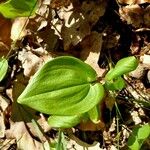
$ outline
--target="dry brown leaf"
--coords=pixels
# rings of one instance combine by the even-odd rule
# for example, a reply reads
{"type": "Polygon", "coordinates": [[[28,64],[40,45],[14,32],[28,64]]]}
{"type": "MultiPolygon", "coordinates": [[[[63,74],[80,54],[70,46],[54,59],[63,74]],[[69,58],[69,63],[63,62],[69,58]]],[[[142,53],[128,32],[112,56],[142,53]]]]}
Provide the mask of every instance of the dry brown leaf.
{"type": "Polygon", "coordinates": [[[0,107],[2,111],[5,111],[8,106],[10,103],[11,102],[0,94],[0,107]]]}
{"type": "Polygon", "coordinates": [[[80,4],[81,3],[77,0],[69,5],[67,8],[61,8],[58,14],[59,16],[63,21],[63,25],[64,26],[60,25],[61,23],[57,21],[59,20],[53,19],[53,23],[58,30],[61,31],[61,37],[63,40],[64,46],[64,50],[68,50],[75,46],[80,42],[88,35],[89,35],[91,30],[92,26],[96,24],[100,17],[104,15],[105,10],[106,6],[106,1],[101,0],[93,1],[85,1],[80,4]]]}
{"type": "Polygon", "coordinates": [[[0,57],[5,56],[6,56],[9,50],[9,47],[7,45],[0,41],[0,57]]]}
{"type": "Polygon", "coordinates": [[[145,68],[149,69],[150,67],[150,55],[144,54],[144,55],[140,57],[140,60],[145,68]]]}
{"type": "Polygon", "coordinates": [[[90,27],[87,22],[82,20],[83,21],[79,20],[81,21],[75,23],[70,27],[63,26],[62,29],[62,35],[64,46],[64,50],[69,50],[72,46],[76,46],[79,42],[81,42],[83,38],[89,34],[90,34],[90,27]]]}
{"type": "Polygon", "coordinates": [[[67,146],[68,150],[70,146],[74,143],[74,144],[76,148],[76,150],[80,149],[79,150],[84,148],[82,147],[88,147],[88,150],[91,146],[91,150],[92,150],[93,147],[93,149],[98,146],[95,145],[99,144],[98,145],[100,144],[95,141],[94,143],[90,144],[87,143],[81,140],[76,136],[75,135],[73,129],[67,129],[66,131],[70,140],[67,144],[67,146]]]}
{"type": "Polygon", "coordinates": [[[94,68],[98,75],[98,76],[102,76],[105,71],[105,70],[100,68],[98,64],[98,62],[100,55],[102,44],[103,40],[102,42],[102,34],[101,34],[97,32],[93,32],[88,36],[86,36],[86,38],[82,40],[81,44],[80,42],[82,52],[81,50],[80,58],[85,62],[90,65],[94,68]]]}
{"type": "Polygon", "coordinates": [[[131,110],[130,114],[131,112],[131,116],[135,124],[136,125],[142,123],[142,121],[137,111],[131,110]]]}
{"type": "Polygon", "coordinates": [[[98,121],[100,122],[96,124],[91,121],[86,121],[88,122],[81,122],[79,126],[77,126],[80,130],[85,131],[95,131],[102,130],[106,127],[105,126],[104,122],[100,121],[98,121]]]}
{"type": "Polygon", "coordinates": [[[111,112],[113,108],[115,103],[115,97],[110,95],[109,92],[105,97],[104,99],[106,107],[107,107],[111,112]]]}
{"type": "Polygon", "coordinates": [[[11,37],[10,39],[11,31],[12,23],[10,19],[7,19],[0,15],[0,57],[5,56],[6,56],[9,50],[11,43],[11,37]]]}
{"type": "Polygon", "coordinates": [[[5,121],[3,113],[0,111],[0,138],[4,138],[5,134],[5,124],[4,119],[5,121]]]}
{"type": "Polygon", "coordinates": [[[84,150],[83,146],[84,147],[87,147],[88,149],[89,150],[105,150],[100,148],[100,143],[96,142],[98,143],[95,142],[94,144],[90,145],[87,146],[86,144],[78,143],[73,139],[73,141],[71,138],[67,144],[67,149],[70,150],[84,150]]]}
{"type": "Polygon", "coordinates": [[[144,18],[143,16],[144,20],[144,24],[148,27],[150,28],[150,6],[149,6],[145,9],[144,14],[144,18]]]}
{"type": "Polygon", "coordinates": [[[7,19],[3,17],[0,15],[0,41],[7,45],[7,47],[10,47],[11,41],[10,37],[11,33],[11,31],[12,23],[10,19],[7,19]]]}
{"type": "Polygon", "coordinates": [[[59,37],[56,35],[55,34],[54,30],[50,28],[52,27],[48,26],[47,26],[42,29],[43,30],[38,31],[38,34],[37,35],[43,40],[44,46],[44,48],[45,46],[47,51],[51,51],[55,50],[55,49],[57,46],[58,41],[59,37]]]}
{"type": "Polygon", "coordinates": [[[32,138],[28,131],[24,122],[17,122],[13,123],[12,121],[11,125],[10,130],[7,130],[6,135],[7,139],[13,139],[15,138],[17,142],[17,147],[18,149],[27,150],[31,149],[32,150],[43,150],[43,147],[41,143],[32,138]]]}
{"type": "Polygon", "coordinates": [[[42,58],[39,57],[34,54],[30,51],[26,51],[24,48],[20,53],[19,51],[18,59],[22,62],[22,66],[24,69],[24,75],[27,77],[29,77],[33,75],[39,68],[43,63],[43,62],[42,58]]]}
{"type": "Polygon", "coordinates": [[[15,139],[6,139],[1,142],[2,141],[0,141],[2,144],[1,146],[0,144],[0,149],[3,150],[7,150],[11,149],[13,145],[17,144],[16,143],[15,139]]]}
{"type": "Polygon", "coordinates": [[[15,139],[17,142],[17,148],[20,149],[26,150],[27,149],[38,150],[36,149],[42,150],[43,148],[42,141],[43,142],[46,141],[45,137],[43,135],[41,136],[40,137],[37,131],[37,126],[36,126],[30,121],[34,119],[36,122],[37,118],[34,114],[35,114],[35,111],[30,109],[26,107],[21,106],[14,100],[12,107],[12,112],[10,120],[10,129],[6,130],[6,138],[9,139],[15,139]],[[34,137],[38,137],[42,142],[41,142],[38,141],[34,139],[34,137]]]}
{"type": "Polygon", "coordinates": [[[105,38],[103,40],[103,47],[106,49],[110,49],[118,46],[119,42],[120,36],[118,33],[114,32],[109,28],[105,30],[107,31],[103,33],[103,35],[105,38]]]}
{"type": "Polygon", "coordinates": [[[11,38],[14,42],[15,41],[20,39],[27,34],[27,30],[26,32],[25,28],[27,24],[26,24],[28,20],[29,19],[24,17],[22,18],[17,18],[13,21],[11,31],[11,38]]]}
{"type": "Polygon", "coordinates": [[[117,1],[121,4],[129,4],[129,5],[133,4],[137,4],[150,3],[150,0],[119,0],[117,1]]]}
{"type": "Polygon", "coordinates": [[[143,13],[141,8],[140,6],[136,4],[137,5],[129,5],[121,8],[120,7],[119,12],[121,16],[121,19],[125,20],[126,22],[127,20],[127,24],[131,24],[136,27],[142,27],[143,21],[142,17],[142,13],[143,13]]]}
{"type": "Polygon", "coordinates": [[[71,3],[70,0],[60,0],[62,1],[58,0],[51,0],[50,6],[53,8],[56,8],[65,7],[69,5],[71,3]]]}
{"type": "Polygon", "coordinates": [[[22,93],[26,86],[28,82],[28,79],[26,78],[25,77],[22,72],[20,73],[15,76],[16,78],[13,82],[13,86],[11,90],[10,91],[12,92],[9,92],[9,95],[7,94],[12,101],[15,102],[20,95],[22,93]]]}
{"type": "Polygon", "coordinates": [[[149,28],[150,26],[150,6],[148,6],[145,8],[140,7],[140,5],[136,4],[132,5],[128,5],[120,8],[119,11],[122,21],[123,20],[127,22],[127,24],[132,24],[134,27],[139,28],[146,27],[144,28],[149,28]]]}
{"type": "Polygon", "coordinates": [[[87,20],[90,25],[90,27],[91,27],[96,24],[100,17],[104,15],[106,7],[107,2],[104,0],[98,0],[94,1],[85,1],[83,2],[81,7],[81,11],[83,15],[87,20]]]}
{"type": "MultiPolygon", "coordinates": [[[[150,83],[150,69],[147,73],[147,78],[149,85],[150,83]]],[[[149,91],[149,93],[150,93],[150,92],[149,91]]]]}
{"type": "Polygon", "coordinates": [[[140,63],[137,68],[133,71],[129,73],[129,76],[133,77],[137,79],[142,79],[146,73],[146,70],[143,64],[140,63]]]}

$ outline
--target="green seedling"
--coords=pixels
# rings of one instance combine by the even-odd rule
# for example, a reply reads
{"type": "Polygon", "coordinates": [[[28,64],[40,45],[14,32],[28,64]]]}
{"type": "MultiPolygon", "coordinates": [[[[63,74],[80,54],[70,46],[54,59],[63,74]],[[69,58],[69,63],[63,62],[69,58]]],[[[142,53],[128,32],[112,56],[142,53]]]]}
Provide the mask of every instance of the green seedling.
{"type": "Polygon", "coordinates": [[[105,79],[106,83],[105,81],[105,85],[104,85],[107,90],[112,90],[110,91],[116,90],[120,90],[124,88],[125,87],[125,83],[122,77],[121,76],[130,72],[134,70],[135,70],[138,65],[138,61],[137,60],[134,56],[129,56],[131,57],[127,57],[122,59],[118,61],[114,68],[111,68],[109,72],[106,74],[105,79]]]}
{"type": "Polygon", "coordinates": [[[6,74],[8,69],[8,61],[4,58],[0,58],[0,83],[2,81],[6,74]]]}
{"type": "Polygon", "coordinates": [[[50,115],[48,122],[52,127],[63,128],[69,128],[79,124],[81,120],[85,120],[89,119],[96,123],[98,122],[100,114],[98,105],[100,104],[104,96],[104,87],[106,91],[107,90],[121,90],[125,85],[122,77],[121,76],[133,70],[137,67],[137,62],[136,58],[132,56],[122,59],[117,63],[115,67],[110,70],[107,74],[105,78],[105,83],[103,86],[97,79],[97,75],[95,71],[92,67],[78,59],[70,56],[63,56],[54,59],[46,63],[33,77],[23,92],[19,97],[17,101],[21,104],[32,108],[40,112],[50,115]]]}
{"type": "Polygon", "coordinates": [[[150,135],[150,125],[148,124],[146,124],[141,126],[139,125],[135,126],[128,140],[128,143],[127,144],[130,150],[140,150],[143,143],[150,135]]]}

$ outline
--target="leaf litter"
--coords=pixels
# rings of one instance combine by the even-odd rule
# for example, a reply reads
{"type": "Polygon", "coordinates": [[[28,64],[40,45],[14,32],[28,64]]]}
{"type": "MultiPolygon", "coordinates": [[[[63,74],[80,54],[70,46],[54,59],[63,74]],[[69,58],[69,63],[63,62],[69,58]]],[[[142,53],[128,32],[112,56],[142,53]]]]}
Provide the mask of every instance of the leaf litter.
{"type": "MultiPolygon", "coordinates": [[[[65,0],[61,1],[55,0],[44,0],[41,3],[35,17],[27,18],[18,18],[14,20],[6,19],[0,16],[0,56],[6,56],[11,48],[9,60],[9,69],[5,78],[0,84],[0,142],[0,148],[5,150],[12,147],[15,149],[25,149],[42,150],[50,147],[45,143],[51,143],[57,139],[56,130],[51,128],[47,123],[47,116],[28,109],[24,110],[21,106],[16,103],[16,99],[22,92],[31,78],[47,60],[52,59],[58,56],[69,55],[77,57],[92,66],[96,71],[99,77],[103,77],[108,68],[107,60],[112,59],[113,63],[121,58],[132,54],[138,56],[140,63],[136,71],[130,73],[128,77],[125,77],[127,83],[127,88],[122,91],[117,95],[115,100],[110,96],[106,96],[102,106],[101,123],[96,125],[90,123],[71,128],[72,132],[64,131],[67,142],[67,149],[83,149],[83,147],[90,147],[89,149],[103,150],[108,149],[110,150],[117,149],[118,146],[122,149],[126,149],[126,143],[133,125],[143,124],[150,121],[149,117],[150,81],[149,79],[150,65],[149,59],[150,55],[149,45],[150,41],[149,30],[150,24],[149,20],[150,12],[149,10],[150,6],[149,0],[140,1],[132,0],[120,0],[111,2],[102,0],[92,1],[85,0],[81,1],[77,0],[65,0]],[[119,133],[117,133],[117,118],[116,114],[115,101],[118,103],[119,110],[121,115],[119,121],[119,133]],[[34,116],[34,121],[29,117],[31,111],[34,116]],[[120,140],[118,145],[118,136],[120,140]],[[16,43],[14,47],[13,42],[16,43]]],[[[149,140],[144,144],[143,149],[149,148],[149,140]]]]}

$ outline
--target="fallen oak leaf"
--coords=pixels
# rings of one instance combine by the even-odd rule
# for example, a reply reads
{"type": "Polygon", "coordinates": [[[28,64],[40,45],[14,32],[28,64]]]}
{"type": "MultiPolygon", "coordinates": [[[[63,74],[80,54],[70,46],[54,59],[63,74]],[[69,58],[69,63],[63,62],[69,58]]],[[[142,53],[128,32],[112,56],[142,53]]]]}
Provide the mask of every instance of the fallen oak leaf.
{"type": "Polygon", "coordinates": [[[72,25],[70,27],[66,27],[64,24],[61,31],[63,40],[64,48],[65,50],[69,50],[71,46],[75,46],[80,42],[81,42],[83,38],[84,38],[88,35],[90,34],[90,27],[87,21],[81,20],[77,22],[76,22],[72,25]]]}
{"type": "Polygon", "coordinates": [[[38,150],[36,149],[44,150],[42,144],[31,137],[31,136],[28,131],[24,122],[17,122],[15,123],[11,122],[11,126],[9,131],[8,129],[6,133],[6,138],[9,139],[15,138],[17,142],[17,148],[20,149],[26,150],[27,149],[38,150]]]}
{"type": "Polygon", "coordinates": [[[7,19],[0,15],[0,57],[5,56],[6,56],[8,52],[11,45],[11,39],[10,37],[11,33],[12,21],[9,19],[7,19]]]}
{"type": "Polygon", "coordinates": [[[5,128],[6,130],[5,124],[5,120],[3,112],[0,111],[0,138],[4,138],[5,136],[5,128]]]}
{"type": "Polygon", "coordinates": [[[97,73],[99,77],[103,75],[105,71],[105,69],[101,69],[98,64],[99,59],[102,46],[103,41],[102,38],[102,34],[101,34],[97,32],[92,32],[91,34],[85,37],[82,41],[83,42],[80,42],[81,49],[80,58],[85,62],[94,68],[94,69],[97,73]]]}
{"type": "Polygon", "coordinates": [[[129,4],[127,5],[138,4],[149,3],[150,1],[150,0],[119,0],[117,1],[121,4],[129,4]]]}
{"type": "Polygon", "coordinates": [[[50,4],[51,8],[57,9],[56,8],[66,7],[71,3],[70,0],[60,0],[62,1],[58,0],[51,0],[50,4]]]}

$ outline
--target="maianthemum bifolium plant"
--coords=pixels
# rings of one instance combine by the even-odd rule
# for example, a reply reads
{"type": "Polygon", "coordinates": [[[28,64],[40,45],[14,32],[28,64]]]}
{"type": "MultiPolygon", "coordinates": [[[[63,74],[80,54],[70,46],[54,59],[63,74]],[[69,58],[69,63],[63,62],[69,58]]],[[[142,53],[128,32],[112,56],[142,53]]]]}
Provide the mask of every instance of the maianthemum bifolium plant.
{"type": "Polygon", "coordinates": [[[48,119],[48,123],[53,127],[60,128],[69,128],[79,124],[81,120],[85,120],[89,119],[95,123],[99,121],[100,114],[98,106],[103,99],[106,90],[110,90],[112,91],[116,90],[120,90],[126,86],[123,79],[121,76],[135,69],[138,64],[137,59],[133,56],[121,59],[117,63],[114,68],[113,68],[106,74],[105,78],[105,82],[103,85],[97,80],[98,78],[95,70],[89,65],[74,57],[68,56],[62,56],[54,59],[48,62],[34,75],[24,91],[19,97],[17,101],[21,104],[32,108],[40,112],[51,115],[48,119]]]}
{"type": "MultiPolygon", "coordinates": [[[[104,96],[105,91],[113,91],[120,90],[125,87],[125,82],[121,76],[133,70],[137,67],[138,63],[135,57],[131,56],[131,57],[124,58],[119,61],[113,69],[112,67],[105,77],[105,82],[103,85],[97,80],[97,76],[95,70],[80,60],[73,57],[65,56],[63,57],[59,57],[53,60],[46,63],[34,76],[24,91],[17,100],[21,104],[26,105],[34,109],[44,113],[50,115],[48,120],[49,124],[53,127],[62,128],[67,128],[72,127],[78,124],[81,120],[85,120],[89,119],[95,123],[97,123],[99,119],[100,111],[98,106],[102,100],[104,96]]],[[[38,0],[7,0],[7,1],[0,3],[0,12],[4,17],[8,18],[12,18],[30,16],[35,14],[37,7],[38,0]]],[[[128,147],[132,150],[136,150],[140,149],[145,139],[149,137],[150,133],[150,124],[146,124],[142,126],[135,126],[131,135],[128,140],[128,147]]],[[[4,58],[0,58],[0,82],[5,78],[8,68],[8,61],[4,58]]],[[[60,150],[62,146],[61,139],[57,143],[56,149],[60,150]]],[[[60,135],[63,133],[60,131],[60,135]]],[[[63,136],[58,136],[61,138],[63,136]]]]}

